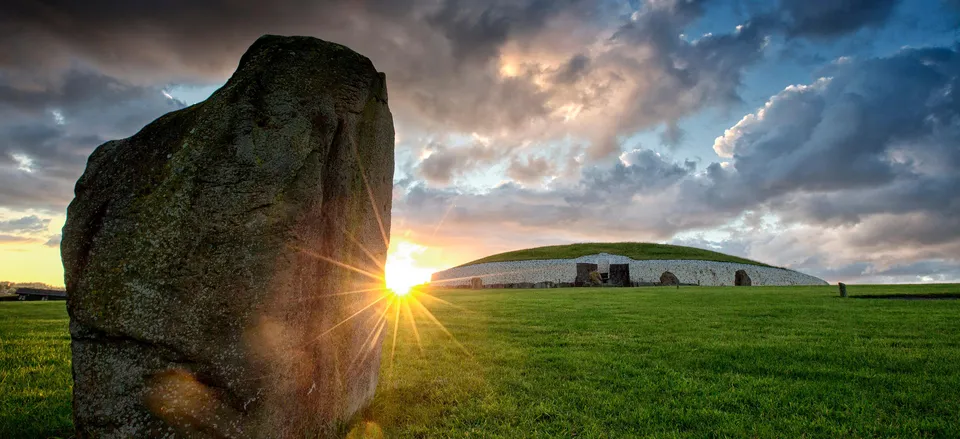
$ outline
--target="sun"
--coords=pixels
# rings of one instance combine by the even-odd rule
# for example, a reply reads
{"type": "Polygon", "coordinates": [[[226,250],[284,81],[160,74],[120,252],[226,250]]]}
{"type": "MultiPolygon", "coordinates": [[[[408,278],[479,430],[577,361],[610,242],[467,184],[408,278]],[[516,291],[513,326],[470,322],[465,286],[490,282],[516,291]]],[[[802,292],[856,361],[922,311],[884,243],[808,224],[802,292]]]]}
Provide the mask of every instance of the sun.
{"type": "Polygon", "coordinates": [[[396,250],[388,254],[387,261],[385,267],[385,278],[386,288],[393,291],[398,296],[404,296],[408,295],[413,287],[429,282],[432,271],[426,268],[420,267],[415,264],[412,255],[418,252],[422,251],[423,247],[409,242],[402,242],[396,244],[396,250]]]}
{"type": "Polygon", "coordinates": [[[429,273],[422,269],[412,266],[409,261],[394,261],[388,260],[385,269],[386,288],[393,291],[397,296],[404,296],[408,295],[413,287],[425,283],[429,281],[429,273]]]}

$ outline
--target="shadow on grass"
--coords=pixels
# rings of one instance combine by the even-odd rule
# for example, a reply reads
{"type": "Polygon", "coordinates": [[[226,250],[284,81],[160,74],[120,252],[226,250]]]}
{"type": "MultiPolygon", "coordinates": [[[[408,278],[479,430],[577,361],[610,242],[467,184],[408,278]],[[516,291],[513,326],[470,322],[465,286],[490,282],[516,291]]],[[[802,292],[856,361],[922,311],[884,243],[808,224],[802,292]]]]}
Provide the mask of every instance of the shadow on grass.
{"type": "Polygon", "coordinates": [[[960,299],[960,293],[929,293],[927,294],[888,294],[866,295],[850,295],[849,298],[860,299],[879,299],[902,300],[955,300],[960,299]]]}

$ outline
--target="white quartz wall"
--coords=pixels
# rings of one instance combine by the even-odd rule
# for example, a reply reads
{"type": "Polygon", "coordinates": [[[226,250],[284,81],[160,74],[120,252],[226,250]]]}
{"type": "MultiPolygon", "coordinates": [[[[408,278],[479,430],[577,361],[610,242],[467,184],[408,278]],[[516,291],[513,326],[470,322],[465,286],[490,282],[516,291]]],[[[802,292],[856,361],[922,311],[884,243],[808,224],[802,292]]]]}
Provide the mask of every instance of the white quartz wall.
{"type": "Polygon", "coordinates": [[[485,285],[515,283],[564,282],[573,283],[576,276],[576,263],[596,263],[601,273],[612,264],[629,264],[631,282],[659,282],[660,275],[665,271],[670,271],[678,277],[681,283],[699,284],[705,286],[733,285],[736,271],[742,269],[748,273],[754,286],[770,285],[827,285],[824,280],[792,270],[735,263],[694,260],[634,260],[628,257],[608,254],[597,254],[571,259],[535,260],[485,263],[453,268],[433,274],[432,284],[436,286],[452,286],[469,285],[472,277],[480,277],[485,285]]]}

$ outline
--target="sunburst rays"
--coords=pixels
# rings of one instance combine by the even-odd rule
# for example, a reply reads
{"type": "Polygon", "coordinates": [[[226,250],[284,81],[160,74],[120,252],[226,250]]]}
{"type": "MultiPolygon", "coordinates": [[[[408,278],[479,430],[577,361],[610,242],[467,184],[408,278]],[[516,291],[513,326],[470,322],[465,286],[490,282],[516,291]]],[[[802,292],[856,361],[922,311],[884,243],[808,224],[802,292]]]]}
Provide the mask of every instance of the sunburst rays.
{"type": "MultiPolygon", "coordinates": [[[[363,320],[363,341],[347,365],[347,373],[360,364],[379,347],[383,349],[382,340],[387,329],[392,325],[392,336],[389,343],[389,360],[388,379],[392,379],[400,333],[405,327],[409,328],[420,354],[425,354],[418,320],[425,320],[436,326],[467,356],[473,355],[422,301],[452,307],[461,311],[470,311],[416,287],[406,291],[393,291],[388,288],[385,273],[389,271],[383,261],[385,252],[390,248],[388,221],[384,220],[373,189],[356,145],[352,145],[358,169],[377,227],[383,247],[373,251],[368,247],[371,243],[360,239],[348,229],[341,230],[342,234],[364,255],[355,263],[346,262],[321,253],[325,252],[303,247],[294,248],[302,254],[333,265],[341,269],[362,275],[371,285],[366,286],[354,281],[351,286],[357,289],[330,292],[306,298],[301,301],[323,300],[346,296],[357,296],[357,300],[370,301],[351,306],[351,314],[325,328],[308,343],[321,342],[331,334],[359,318],[363,320]]],[[[440,229],[453,207],[452,203],[444,211],[434,230],[434,234],[440,229]]]]}

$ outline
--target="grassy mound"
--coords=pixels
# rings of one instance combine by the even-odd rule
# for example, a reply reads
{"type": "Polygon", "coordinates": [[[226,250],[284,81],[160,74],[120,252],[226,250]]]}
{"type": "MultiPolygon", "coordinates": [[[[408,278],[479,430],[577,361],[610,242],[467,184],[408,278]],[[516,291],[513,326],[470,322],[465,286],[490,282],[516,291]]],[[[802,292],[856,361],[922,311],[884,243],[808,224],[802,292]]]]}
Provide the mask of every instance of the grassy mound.
{"type": "Polygon", "coordinates": [[[636,260],[698,260],[739,263],[770,267],[770,265],[747,259],[703,249],[682,246],[663,244],[627,242],[618,243],[585,243],[539,247],[502,253],[485,257],[459,266],[465,266],[484,263],[531,260],[570,259],[593,254],[604,253],[626,256],[636,260]]]}

